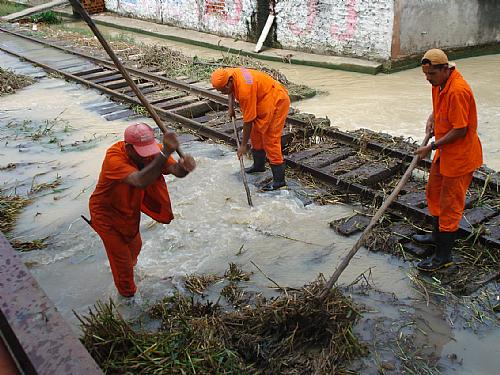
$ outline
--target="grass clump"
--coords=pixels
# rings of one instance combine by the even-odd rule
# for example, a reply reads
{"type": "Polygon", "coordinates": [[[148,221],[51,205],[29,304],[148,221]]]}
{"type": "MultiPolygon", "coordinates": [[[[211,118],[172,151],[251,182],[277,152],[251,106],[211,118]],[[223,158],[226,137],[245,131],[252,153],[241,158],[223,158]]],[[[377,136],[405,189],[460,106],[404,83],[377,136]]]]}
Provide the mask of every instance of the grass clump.
{"type": "Polygon", "coordinates": [[[111,301],[107,304],[99,303],[84,317],[78,317],[82,325],[82,342],[103,370],[109,374],[137,373],[142,374],[164,373],[175,374],[342,374],[349,361],[365,352],[352,332],[352,327],[359,315],[351,300],[334,288],[323,302],[316,297],[324,288],[324,279],[319,279],[301,289],[285,291],[278,296],[267,300],[259,296],[240,309],[225,312],[221,305],[209,301],[201,302],[193,296],[189,297],[178,293],[152,306],[148,312],[149,318],[158,319],[162,325],[156,333],[136,331],[121,316],[111,301]]]}
{"type": "Polygon", "coordinates": [[[221,277],[215,274],[199,275],[194,274],[192,275],[188,275],[184,280],[185,286],[191,293],[195,294],[202,295],[204,291],[208,286],[221,279],[221,277]]]}
{"type": "Polygon", "coordinates": [[[46,11],[39,13],[35,14],[35,15],[30,17],[30,21],[33,22],[37,23],[54,24],[58,24],[62,23],[62,18],[52,11],[48,10],[50,11],[46,11]]]}
{"type": "Polygon", "coordinates": [[[19,195],[5,195],[0,189],[0,231],[5,234],[11,231],[14,227],[16,221],[22,209],[32,202],[30,199],[19,195]]]}
{"type": "Polygon", "coordinates": [[[30,85],[36,81],[34,79],[26,76],[17,74],[12,71],[7,69],[2,69],[0,66],[0,96],[15,93],[19,89],[23,88],[30,85]]]}
{"type": "Polygon", "coordinates": [[[20,241],[11,239],[10,233],[13,229],[22,209],[29,205],[32,201],[30,198],[21,196],[16,194],[7,195],[0,189],[0,230],[7,238],[10,242],[13,248],[19,251],[23,252],[42,249],[46,247],[46,242],[47,238],[32,240],[34,241],[20,241]]]}
{"type": "Polygon", "coordinates": [[[0,17],[15,13],[22,10],[26,8],[26,6],[8,1],[4,0],[0,0],[0,17]]]}

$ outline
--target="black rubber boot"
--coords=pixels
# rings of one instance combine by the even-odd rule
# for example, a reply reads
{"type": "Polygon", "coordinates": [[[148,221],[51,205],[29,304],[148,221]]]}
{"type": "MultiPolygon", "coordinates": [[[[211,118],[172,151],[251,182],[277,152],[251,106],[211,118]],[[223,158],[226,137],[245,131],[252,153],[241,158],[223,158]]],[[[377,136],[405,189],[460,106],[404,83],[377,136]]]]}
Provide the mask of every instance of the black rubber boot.
{"type": "Polygon", "coordinates": [[[245,168],[245,172],[249,174],[261,172],[265,172],[265,168],[266,154],[264,150],[258,150],[252,149],[251,152],[252,152],[253,160],[253,164],[250,168],[245,168]]]}
{"type": "Polygon", "coordinates": [[[412,239],[417,242],[423,244],[436,244],[437,240],[437,234],[439,231],[439,217],[435,216],[433,218],[433,230],[431,233],[421,234],[416,234],[412,236],[412,239]]]}
{"type": "Polygon", "coordinates": [[[270,191],[279,189],[283,187],[286,187],[285,174],[285,169],[286,165],[287,164],[283,163],[279,165],[276,165],[270,164],[273,176],[273,182],[267,185],[262,188],[263,191],[270,191]]]}
{"type": "Polygon", "coordinates": [[[417,268],[422,271],[431,272],[453,265],[452,250],[454,246],[456,236],[456,232],[438,232],[437,237],[437,246],[435,255],[422,261],[418,263],[417,268]]]}

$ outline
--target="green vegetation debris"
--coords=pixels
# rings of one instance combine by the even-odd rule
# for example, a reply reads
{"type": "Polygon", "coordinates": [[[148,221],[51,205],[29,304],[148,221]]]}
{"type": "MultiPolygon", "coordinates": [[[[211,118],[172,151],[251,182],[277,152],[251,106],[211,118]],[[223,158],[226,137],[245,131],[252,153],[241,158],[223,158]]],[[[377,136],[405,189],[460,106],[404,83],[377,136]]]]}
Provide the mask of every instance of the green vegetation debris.
{"type": "Polygon", "coordinates": [[[0,0],[0,17],[8,15],[14,13],[18,12],[26,8],[26,6],[21,4],[16,3],[9,1],[4,0],[0,0]]]}
{"type": "MultiPolygon", "coordinates": [[[[264,71],[284,85],[288,90],[292,101],[312,97],[317,94],[316,90],[303,85],[299,85],[289,81],[284,74],[275,69],[269,67],[258,60],[249,57],[231,54],[225,54],[216,61],[190,57],[177,50],[165,46],[141,44],[125,34],[106,35],[106,39],[117,54],[127,65],[131,64],[138,68],[151,71],[155,71],[171,78],[184,79],[209,80],[212,71],[220,67],[234,67],[243,66],[264,71]]],[[[67,41],[83,50],[88,49],[87,52],[99,50],[101,52],[102,48],[91,32],[87,29],[62,25],[45,25],[36,32],[51,39],[61,41],[67,41]]]]}
{"type": "Polygon", "coordinates": [[[0,231],[5,234],[6,234],[12,230],[21,210],[28,205],[32,201],[28,198],[17,195],[5,195],[0,189],[0,231]]]}
{"type": "Polygon", "coordinates": [[[208,286],[221,279],[223,277],[213,274],[200,275],[192,274],[194,275],[189,275],[185,277],[184,282],[186,287],[191,293],[196,294],[202,295],[204,291],[208,286]]]}
{"type": "Polygon", "coordinates": [[[37,23],[54,24],[58,24],[62,23],[62,18],[52,11],[48,10],[50,11],[46,11],[39,13],[38,13],[30,17],[30,21],[33,22],[37,23]]]}
{"type": "Polygon", "coordinates": [[[299,290],[289,291],[269,300],[259,298],[242,308],[228,312],[223,310],[221,306],[208,301],[203,303],[194,298],[176,294],[163,300],[148,311],[149,318],[161,320],[161,328],[155,333],[134,330],[120,315],[112,302],[98,304],[85,317],[78,316],[82,326],[83,335],[81,341],[106,374],[138,373],[147,374],[300,374],[304,373],[327,374],[341,374],[350,361],[366,352],[352,332],[352,326],[360,316],[350,299],[334,288],[323,303],[316,298],[324,286],[324,280],[319,279],[299,290]]]}
{"type": "Polygon", "coordinates": [[[229,268],[226,272],[224,276],[227,280],[234,281],[248,281],[250,278],[250,273],[245,272],[238,267],[235,263],[229,263],[229,268]]]}

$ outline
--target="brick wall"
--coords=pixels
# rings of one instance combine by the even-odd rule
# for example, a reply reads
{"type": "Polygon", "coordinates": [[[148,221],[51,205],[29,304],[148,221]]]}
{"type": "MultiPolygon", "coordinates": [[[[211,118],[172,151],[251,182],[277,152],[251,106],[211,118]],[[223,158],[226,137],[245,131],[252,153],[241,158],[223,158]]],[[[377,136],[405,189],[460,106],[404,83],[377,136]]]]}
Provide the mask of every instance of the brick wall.
{"type": "Polygon", "coordinates": [[[226,14],[225,5],[225,0],[206,0],[205,5],[205,12],[206,14],[210,14],[212,13],[224,15],[226,14]]]}
{"type": "Polygon", "coordinates": [[[103,0],[80,0],[83,6],[89,14],[99,13],[105,11],[105,1],[103,0]]]}

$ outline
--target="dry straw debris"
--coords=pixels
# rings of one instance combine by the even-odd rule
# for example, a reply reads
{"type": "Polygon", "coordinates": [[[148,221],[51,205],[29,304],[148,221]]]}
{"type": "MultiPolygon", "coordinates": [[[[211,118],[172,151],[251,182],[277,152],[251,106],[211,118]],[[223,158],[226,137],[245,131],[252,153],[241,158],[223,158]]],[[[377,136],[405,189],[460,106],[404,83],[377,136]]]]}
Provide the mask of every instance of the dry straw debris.
{"type": "Polygon", "coordinates": [[[323,302],[316,298],[325,286],[322,278],[297,290],[283,290],[279,296],[267,300],[259,296],[244,307],[227,311],[219,304],[179,294],[166,298],[152,307],[148,312],[149,318],[161,321],[161,328],[155,333],[134,330],[119,314],[112,301],[106,304],[100,303],[84,317],[78,316],[82,326],[83,335],[81,341],[104,371],[109,374],[135,373],[140,374],[301,374],[347,374],[345,369],[351,360],[366,352],[352,332],[352,327],[360,315],[350,299],[345,296],[337,289],[333,289],[323,302]]]}
{"type": "Polygon", "coordinates": [[[10,70],[5,70],[0,67],[0,96],[14,93],[17,90],[30,85],[36,81],[34,79],[26,76],[17,74],[10,70]]]}

